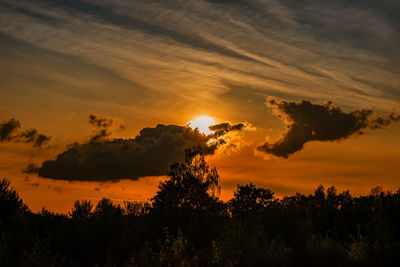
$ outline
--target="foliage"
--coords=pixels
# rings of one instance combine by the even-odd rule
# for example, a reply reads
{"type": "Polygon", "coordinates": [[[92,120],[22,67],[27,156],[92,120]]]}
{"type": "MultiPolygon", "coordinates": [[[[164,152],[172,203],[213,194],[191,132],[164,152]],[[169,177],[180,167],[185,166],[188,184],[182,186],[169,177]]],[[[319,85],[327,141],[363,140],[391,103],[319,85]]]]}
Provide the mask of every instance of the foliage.
{"type": "Polygon", "coordinates": [[[45,209],[37,213],[32,213],[6,179],[0,180],[0,266],[7,266],[391,266],[400,261],[400,192],[385,192],[379,187],[372,189],[368,196],[352,197],[348,191],[338,193],[335,187],[324,188],[321,184],[311,195],[296,194],[279,199],[269,190],[252,184],[238,185],[233,198],[225,203],[218,198],[220,187],[218,174],[215,168],[210,168],[199,150],[187,151],[186,162],[172,165],[168,173],[169,179],[159,185],[159,190],[150,202],[125,202],[122,207],[103,197],[95,206],[88,200],[76,201],[68,215],[55,214],[45,209]]]}
{"type": "Polygon", "coordinates": [[[215,168],[210,168],[200,150],[186,150],[186,162],[173,164],[168,172],[169,180],[159,185],[159,190],[154,198],[152,198],[153,210],[179,210],[186,213],[190,213],[196,211],[201,211],[214,213],[218,211],[218,202],[216,195],[220,193],[219,176],[215,168]]]}
{"type": "Polygon", "coordinates": [[[234,192],[234,198],[229,201],[228,204],[232,215],[237,216],[243,216],[251,214],[260,210],[264,208],[269,204],[273,197],[274,193],[267,189],[262,188],[258,188],[252,183],[246,185],[238,185],[236,192],[234,192]]]}

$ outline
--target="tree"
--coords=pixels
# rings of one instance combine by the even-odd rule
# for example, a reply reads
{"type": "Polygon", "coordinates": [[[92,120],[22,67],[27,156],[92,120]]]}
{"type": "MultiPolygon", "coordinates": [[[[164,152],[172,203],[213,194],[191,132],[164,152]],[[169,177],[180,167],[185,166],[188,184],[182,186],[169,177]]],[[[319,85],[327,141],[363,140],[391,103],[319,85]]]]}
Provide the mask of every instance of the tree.
{"type": "Polygon", "coordinates": [[[124,212],[123,208],[119,205],[115,205],[111,200],[107,198],[103,198],[98,202],[94,211],[94,215],[97,217],[105,217],[109,218],[118,217],[122,216],[124,212]]]}
{"type": "Polygon", "coordinates": [[[91,201],[85,200],[84,199],[81,203],[79,200],[75,202],[71,212],[69,212],[69,215],[74,219],[81,219],[90,217],[92,209],[93,209],[93,203],[92,205],[91,201]]]}
{"type": "Polygon", "coordinates": [[[219,176],[215,167],[211,169],[206,162],[204,156],[199,148],[192,150],[185,150],[186,158],[184,163],[178,163],[171,165],[170,169],[167,174],[169,179],[159,185],[159,190],[156,195],[152,200],[153,210],[179,210],[184,211],[189,214],[195,211],[202,211],[207,213],[216,214],[219,212],[222,204],[217,197],[220,193],[219,176]]]}
{"type": "Polygon", "coordinates": [[[223,228],[226,211],[225,204],[217,198],[220,191],[219,180],[218,174],[215,168],[210,168],[205,159],[200,149],[186,150],[186,159],[184,163],[179,163],[173,164],[168,172],[169,179],[159,185],[159,190],[156,195],[152,199],[152,206],[150,214],[155,220],[156,228],[161,229],[167,226],[170,231],[174,234],[181,230],[184,235],[195,244],[208,244],[223,228]],[[203,229],[207,229],[206,233],[203,229]]]}
{"type": "Polygon", "coordinates": [[[237,189],[234,193],[234,198],[228,202],[229,209],[233,216],[243,216],[247,214],[251,214],[265,207],[273,198],[273,193],[268,189],[260,188],[256,187],[253,183],[250,183],[246,185],[238,185],[237,189]]]}
{"type": "Polygon", "coordinates": [[[28,228],[26,227],[29,210],[26,204],[22,200],[15,189],[10,186],[10,181],[4,178],[5,179],[0,180],[0,266],[13,266],[24,254],[24,249],[28,246],[30,241],[28,228]]]}
{"type": "Polygon", "coordinates": [[[17,192],[14,188],[10,187],[10,181],[4,178],[0,181],[0,209],[2,217],[2,218],[6,218],[9,212],[10,213],[14,213],[18,211],[23,212],[27,212],[28,208],[19,197],[18,193],[17,192]]]}
{"type": "Polygon", "coordinates": [[[150,208],[150,204],[147,202],[128,201],[124,201],[124,215],[131,216],[138,216],[145,215],[148,211],[150,208]]]}

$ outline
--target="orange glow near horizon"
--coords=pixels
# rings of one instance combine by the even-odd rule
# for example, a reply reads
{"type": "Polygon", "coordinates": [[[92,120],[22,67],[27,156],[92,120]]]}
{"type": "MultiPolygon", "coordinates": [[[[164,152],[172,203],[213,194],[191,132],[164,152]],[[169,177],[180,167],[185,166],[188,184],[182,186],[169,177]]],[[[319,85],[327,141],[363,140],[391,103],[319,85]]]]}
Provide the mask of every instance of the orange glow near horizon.
{"type": "MultiPolygon", "coordinates": [[[[120,204],[124,201],[147,201],[157,193],[159,183],[166,179],[165,173],[170,163],[184,159],[184,148],[208,146],[206,161],[218,170],[222,189],[221,199],[228,201],[238,186],[250,183],[269,189],[277,196],[288,196],[298,193],[310,194],[321,184],[327,187],[334,185],[340,190],[349,190],[354,195],[367,194],[371,188],[378,186],[394,191],[400,188],[400,61],[399,30],[395,12],[371,12],[371,7],[342,1],[331,8],[329,2],[307,6],[289,4],[285,1],[252,1],[247,5],[235,5],[227,1],[183,1],[172,4],[165,1],[89,1],[93,9],[88,16],[86,3],[70,5],[53,1],[44,1],[39,7],[27,1],[3,1],[9,3],[0,7],[0,178],[6,178],[34,212],[44,207],[55,212],[69,212],[76,200],[90,200],[94,203],[105,196],[120,204]],[[43,178],[36,173],[44,162],[55,162],[54,174],[40,173],[53,178],[43,178]],[[40,133],[50,138],[44,145],[34,144],[40,133]],[[19,122],[12,127],[1,127],[12,119],[19,122]],[[211,131],[209,127],[220,123],[219,131],[211,131]],[[90,120],[89,114],[95,114],[98,120],[90,120]],[[113,13],[104,18],[106,9],[113,13]],[[269,16],[259,16],[266,9],[269,16]]],[[[394,1],[376,1],[376,10],[389,10],[395,6],[394,1]]]]}

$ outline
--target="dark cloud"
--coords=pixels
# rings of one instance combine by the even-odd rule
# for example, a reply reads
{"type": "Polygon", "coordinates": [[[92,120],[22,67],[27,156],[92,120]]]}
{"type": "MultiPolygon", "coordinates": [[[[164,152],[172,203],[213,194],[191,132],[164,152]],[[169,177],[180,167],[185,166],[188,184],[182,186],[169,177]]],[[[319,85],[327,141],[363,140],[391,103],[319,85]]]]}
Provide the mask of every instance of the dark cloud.
{"type": "Polygon", "coordinates": [[[214,132],[209,135],[210,139],[217,144],[223,154],[229,154],[230,152],[237,151],[244,144],[242,137],[240,133],[244,130],[256,130],[250,124],[246,122],[233,124],[229,122],[225,122],[210,126],[209,129],[214,132]]]}
{"type": "Polygon", "coordinates": [[[13,133],[21,127],[21,126],[20,122],[14,119],[9,119],[11,120],[1,122],[0,125],[0,141],[2,142],[13,141],[11,140],[15,138],[14,137],[13,133]]]}
{"type": "Polygon", "coordinates": [[[258,147],[257,150],[277,156],[287,158],[292,154],[302,149],[305,143],[312,141],[331,141],[344,139],[352,135],[363,134],[364,129],[378,129],[400,120],[400,115],[391,114],[379,116],[374,113],[371,109],[360,109],[349,112],[343,112],[340,108],[335,106],[330,102],[324,105],[312,104],[311,102],[304,100],[298,103],[284,101],[269,97],[266,104],[273,109],[274,114],[281,118],[288,128],[281,138],[275,143],[266,143],[258,147]]]}
{"type": "Polygon", "coordinates": [[[38,134],[35,139],[34,144],[34,146],[40,147],[44,144],[48,143],[51,139],[51,137],[41,134],[38,134]]]}
{"type": "Polygon", "coordinates": [[[29,129],[19,134],[18,137],[25,140],[27,143],[31,143],[34,142],[36,137],[37,137],[38,133],[36,129],[29,129]]]}
{"type": "Polygon", "coordinates": [[[213,138],[218,138],[225,135],[229,132],[234,131],[239,131],[243,130],[246,126],[244,123],[232,124],[229,122],[226,122],[218,124],[210,126],[209,125],[209,129],[214,132],[212,135],[213,138]]]}
{"type": "Polygon", "coordinates": [[[153,128],[145,128],[141,130],[139,135],[133,139],[117,139],[94,142],[90,142],[83,144],[73,144],[64,152],[58,155],[55,160],[45,161],[39,169],[39,176],[58,179],[95,181],[116,180],[123,178],[137,179],[144,176],[154,176],[165,175],[168,168],[173,162],[184,160],[184,150],[188,148],[197,147],[201,147],[205,154],[212,154],[218,146],[209,144],[209,138],[198,131],[185,126],[167,125],[158,125],[153,128]]]}
{"type": "Polygon", "coordinates": [[[45,135],[40,133],[35,129],[30,129],[23,131],[17,132],[21,127],[21,123],[14,119],[9,119],[11,120],[0,122],[0,142],[21,142],[34,144],[32,145],[36,147],[40,147],[43,145],[48,143],[51,139],[51,137],[45,135]]]}
{"type": "Polygon", "coordinates": [[[125,129],[125,126],[123,122],[110,118],[96,116],[95,114],[90,113],[89,116],[89,123],[96,128],[95,132],[93,134],[90,139],[90,142],[95,142],[106,139],[110,136],[112,135],[111,127],[116,126],[121,129],[125,129]]]}
{"type": "Polygon", "coordinates": [[[36,147],[40,147],[44,144],[48,143],[51,139],[51,137],[41,134],[35,129],[29,129],[23,132],[22,132],[16,136],[15,140],[16,140],[19,142],[31,143],[36,147]]]}
{"type": "Polygon", "coordinates": [[[99,117],[94,114],[90,113],[92,114],[89,114],[89,123],[94,126],[97,127],[107,128],[113,125],[113,120],[111,119],[99,117]]]}
{"type": "MultiPolygon", "coordinates": [[[[130,139],[119,139],[107,140],[100,138],[93,139],[83,144],[75,143],[67,147],[66,151],[58,155],[56,159],[45,161],[40,168],[36,169],[35,166],[28,166],[26,170],[38,171],[39,176],[56,179],[91,181],[104,181],[108,180],[115,181],[125,178],[136,180],[141,177],[165,175],[170,165],[175,162],[183,161],[185,157],[185,149],[200,147],[205,155],[214,153],[217,148],[225,143],[224,138],[232,131],[240,131],[246,127],[245,123],[232,124],[228,122],[214,125],[209,128],[216,133],[205,135],[187,126],[165,125],[160,124],[153,128],[145,128],[141,130],[139,135],[130,139]]],[[[113,125],[113,120],[98,117],[91,114],[89,120],[91,124],[105,131],[113,125]]]]}
{"type": "Polygon", "coordinates": [[[33,163],[29,163],[25,168],[20,171],[23,173],[31,174],[34,173],[38,173],[39,169],[39,165],[38,167],[37,165],[33,163]]]}

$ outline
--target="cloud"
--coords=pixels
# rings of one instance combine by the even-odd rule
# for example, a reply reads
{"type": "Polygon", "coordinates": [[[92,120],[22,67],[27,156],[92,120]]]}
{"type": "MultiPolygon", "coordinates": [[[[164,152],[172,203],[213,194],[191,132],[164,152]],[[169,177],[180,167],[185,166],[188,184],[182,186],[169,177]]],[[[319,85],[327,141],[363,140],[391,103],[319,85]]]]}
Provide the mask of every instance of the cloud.
{"type": "MultiPolygon", "coordinates": [[[[51,88],[65,84],[57,90],[63,94],[72,94],[81,101],[94,100],[108,101],[127,106],[142,104],[161,117],[167,113],[174,113],[191,100],[193,105],[201,105],[205,100],[216,99],[231,89],[222,80],[234,84],[241,84],[247,88],[255,88],[260,100],[265,95],[287,96],[293,98],[303,95],[317,100],[327,99],[335,91],[335,101],[348,105],[372,105],[383,107],[399,102],[398,78],[399,58],[399,41],[398,4],[394,1],[376,1],[367,5],[354,1],[243,1],[239,0],[181,1],[175,4],[168,1],[45,1],[29,0],[19,1],[5,0],[1,5],[0,11],[3,19],[0,23],[4,66],[8,66],[21,75],[36,76],[56,83],[51,88]],[[157,106],[164,100],[168,103],[161,113],[152,107],[157,106]],[[6,60],[11,58],[20,64],[9,65],[6,60]],[[121,83],[117,86],[109,85],[110,81],[121,83]],[[40,66],[31,65],[42,61],[40,66]]],[[[230,93],[232,100],[238,101],[250,98],[250,90],[243,90],[243,98],[230,93]]],[[[43,95],[55,91],[36,84],[43,95]]],[[[62,96],[53,105],[66,102],[62,96]]],[[[5,74],[2,80],[9,81],[9,74],[5,74]]],[[[17,94],[28,99],[30,94],[17,94]]]]}
{"type": "Polygon", "coordinates": [[[344,112],[338,107],[329,102],[323,105],[313,104],[309,101],[303,100],[298,103],[279,100],[272,97],[268,97],[266,103],[268,107],[272,108],[274,114],[280,118],[286,124],[287,130],[280,139],[272,144],[267,142],[257,148],[257,150],[280,157],[287,158],[292,154],[303,149],[304,144],[311,141],[331,141],[344,139],[354,135],[361,135],[365,129],[378,129],[400,120],[400,115],[391,114],[378,116],[370,109],[357,109],[350,112],[344,112]]]}
{"type": "Polygon", "coordinates": [[[16,130],[20,128],[21,126],[20,122],[14,119],[9,119],[11,120],[1,122],[0,125],[0,142],[5,142],[10,141],[14,139],[14,135],[13,134],[16,130]]]}
{"type": "Polygon", "coordinates": [[[49,142],[51,139],[51,137],[41,134],[38,134],[35,139],[34,143],[34,147],[35,146],[41,147],[44,144],[49,142]]]}
{"type": "Polygon", "coordinates": [[[89,116],[89,123],[94,126],[100,128],[106,128],[110,127],[113,123],[113,120],[111,119],[99,117],[94,114],[90,113],[89,116]]]}
{"type": "Polygon", "coordinates": [[[209,135],[202,134],[197,129],[193,129],[187,126],[165,125],[160,124],[153,128],[145,128],[141,130],[139,135],[134,138],[126,139],[116,139],[108,140],[103,138],[111,134],[100,135],[102,130],[107,131],[113,124],[113,120],[98,117],[91,114],[88,121],[100,130],[95,138],[91,137],[90,141],[82,144],[76,143],[71,145],[54,159],[43,162],[42,167],[28,165],[23,172],[38,172],[39,176],[56,179],[91,181],[100,181],[126,179],[124,178],[135,180],[141,177],[165,175],[170,165],[175,162],[183,161],[185,157],[184,150],[199,146],[205,155],[214,154],[217,148],[226,146],[225,138],[230,142],[229,132],[238,132],[247,127],[245,123],[232,124],[228,122],[210,126],[214,133],[209,135]]]}
{"type": "Polygon", "coordinates": [[[18,131],[21,127],[21,123],[14,119],[9,119],[11,120],[0,122],[0,142],[16,142],[31,143],[35,147],[40,147],[43,145],[48,143],[51,139],[51,137],[40,133],[35,129],[30,129],[23,131],[18,131]]]}
{"type": "Polygon", "coordinates": [[[241,133],[245,130],[254,130],[256,129],[249,124],[250,123],[244,122],[233,124],[229,122],[225,122],[210,126],[209,129],[214,132],[209,135],[212,142],[218,144],[219,150],[222,154],[228,154],[231,152],[236,151],[244,144],[243,137],[241,133]]]}
{"type": "Polygon", "coordinates": [[[32,143],[34,147],[40,147],[44,144],[48,143],[51,139],[51,137],[41,134],[35,129],[29,129],[25,131],[16,136],[16,140],[20,142],[31,143],[32,143]]]}
{"type": "Polygon", "coordinates": [[[227,134],[228,132],[235,131],[240,131],[247,127],[246,126],[244,123],[232,124],[229,122],[225,122],[223,123],[222,123],[210,126],[209,129],[215,132],[211,135],[215,138],[217,138],[227,134]]]}
{"type": "Polygon", "coordinates": [[[57,179],[94,181],[116,180],[124,178],[135,179],[146,176],[154,176],[165,175],[169,167],[174,162],[184,160],[184,150],[188,148],[197,147],[201,147],[205,154],[212,154],[218,146],[208,144],[209,138],[198,131],[185,126],[169,125],[162,125],[160,124],[153,128],[145,128],[141,130],[139,135],[132,139],[117,139],[71,145],[67,150],[57,156],[56,160],[51,160],[45,161],[39,169],[39,176],[57,179]]]}
{"type": "Polygon", "coordinates": [[[29,163],[25,168],[20,171],[23,173],[31,174],[34,173],[38,173],[40,167],[33,163],[29,163]]]}
{"type": "Polygon", "coordinates": [[[112,131],[109,129],[115,126],[116,126],[121,129],[125,129],[125,125],[122,121],[106,117],[100,117],[90,112],[89,117],[89,123],[96,128],[95,132],[93,134],[90,139],[90,142],[94,142],[107,139],[108,137],[112,135],[112,131]]]}

